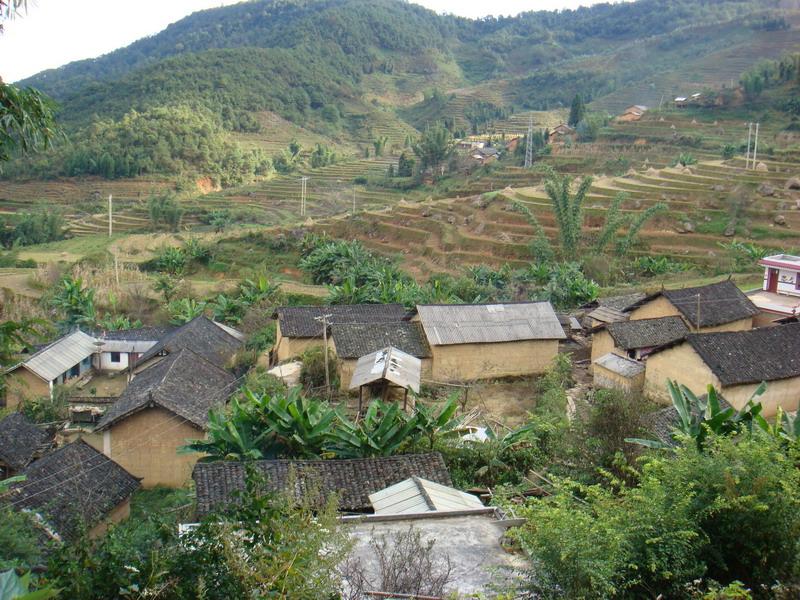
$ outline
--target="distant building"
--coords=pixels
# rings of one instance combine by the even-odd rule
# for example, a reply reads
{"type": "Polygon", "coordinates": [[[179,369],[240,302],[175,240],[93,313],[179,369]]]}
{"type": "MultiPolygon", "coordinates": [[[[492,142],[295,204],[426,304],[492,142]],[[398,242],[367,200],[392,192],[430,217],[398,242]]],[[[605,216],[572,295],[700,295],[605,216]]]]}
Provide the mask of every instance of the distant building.
{"type": "Polygon", "coordinates": [[[633,105],[626,108],[621,115],[620,115],[615,119],[619,122],[631,122],[640,120],[643,115],[647,112],[648,108],[642,105],[633,105]]]}
{"type": "Polygon", "coordinates": [[[800,312],[800,257],[786,254],[779,254],[766,257],[759,261],[759,265],[764,266],[764,277],[761,290],[749,293],[749,298],[761,312],[756,318],[757,325],[767,325],[788,317],[797,317],[800,312]]]}
{"type": "Polygon", "coordinates": [[[576,135],[577,135],[575,129],[564,123],[562,123],[549,131],[548,143],[555,144],[562,143],[569,139],[575,139],[576,135]]]}

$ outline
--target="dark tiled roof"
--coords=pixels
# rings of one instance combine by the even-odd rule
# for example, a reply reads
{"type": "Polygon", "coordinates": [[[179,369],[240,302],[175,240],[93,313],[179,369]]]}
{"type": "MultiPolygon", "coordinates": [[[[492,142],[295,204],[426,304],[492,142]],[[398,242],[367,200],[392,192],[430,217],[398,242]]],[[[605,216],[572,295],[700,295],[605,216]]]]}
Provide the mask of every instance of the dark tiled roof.
{"type": "Polygon", "coordinates": [[[209,410],[227,399],[235,390],[233,384],[235,380],[234,376],[188,349],[182,349],[144,370],[135,377],[120,397],[108,410],[98,424],[97,431],[108,428],[116,422],[150,406],[159,406],[185,419],[201,429],[206,427],[209,410]]]}
{"type": "Polygon", "coordinates": [[[140,485],[139,480],[113,461],[83,441],[79,440],[54,451],[29,465],[22,473],[27,479],[13,486],[7,498],[16,508],[32,510],[42,515],[47,524],[63,537],[68,539],[78,532],[81,525],[91,528],[101,522],[106,515],[129,497],[140,485]]]}
{"type": "Polygon", "coordinates": [[[391,346],[406,353],[418,358],[427,358],[432,355],[420,322],[397,322],[365,325],[361,324],[339,324],[331,326],[331,334],[335,345],[337,357],[347,359],[355,359],[391,346]]]}
{"type": "Polygon", "coordinates": [[[400,304],[360,304],[353,305],[309,306],[283,307],[277,309],[273,317],[279,320],[281,334],[286,337],[295,338],[314,338],[323,336],[321,323],[314,318],[324,315],[331,315],[328,320],[330,324],[363,324],[392,323],[407,320],[409,315],[406,309],[400,304]]]}
{"type": "Polygon", "coordinates": [[[36,453],[46,446],[51,438],[49,434],[28,421],[21,413],[12,413],[0,421],[0,460],[15,470],[19,470],[26,466],[34,457],[36,453]]]}
{"type": "Polygon", "coordinates": [[[242,346],[242,342],[205,317],[200,315],[188,323],[177,328],[170,332],[139,359],[140,363],[146,361],[162,352],[173,353],[183,348],[187,348],[218,366],[225,367],[242,346]]]}
{"type": "Polygon", "coordinates": [[[682,318],[678,316],[670,316],[659,318],[617,322],[608,324],[607,328],[617,347],[625,350],[656,347],[671,343],[685,338],[689,331],[682,318]]]}
{"type": "Polygon", "coordinates": [[[701,334],[692,334],[687,337],[687,341],[703,360],[724,386],[743,384],[785,379],[800,376],[800,324],[788,324],[744,331],[701,334]]]}
{"type": "MultiPolygon", "coordinates": [[[[673,445],[677,444],[671,435],[681,421],[677,411],[674,406],[669,406],[644,415],[642,422],[643,427],[649,431],[660,441],[666,444],[673,445]]],[[[723,410],[732,407],[723,397],[719,396],[720,405],[723,410]]]]}
{"type": "Polygon", "coordinates": [[[729,323],[754,316],[759,313],[758,309],[744,293],[731,280],[727,280],[703,286],[673,290],[664,290],[647,297],[627,308],[630,311],[662,295],[668,299],[679,311],[690,325],[694,327],[711,327],[729,323]],[[698,294],[699,300],[700,323],[698,325],[698,294]]]}
{"type": "MultiPolygon", "coordinates": [[[[293,472],[294,478],[293,492],[297,498],[307,493],[310,487],[318,489],[323,496],[338,493],[340,510],[347,512],[367,512],[372,508],[368,495],[411,477],[415,476],[448,486],[452,485],[450,477],[440,453],[423,454],[357,459],[331,460],[274,460],[258,461],[254,463],[265,476],[267,490],[273,491],[286,491],[293,472]]],[[[197,463],[192,474],[196,487],[198,518],[204,517],[214,510],[218,510],[235,501],[235,493],[245,489],[245,463],[227,461],[209,463],[197,463]]]]}
{"type": "Polygon", "coordinates": [[[159,341],[177,328],[170,326],[168,327],[144,327],[126,330],[100,331],[95,332],[95,337],[106,340],[137,341],[159,341]]]}
{"type": "Polygon", "coordinates": [[[635,292],[630,294],[600,298],[597,301],[598,306],[620,311],[625,311],[630,306],[640,301],[646,297],[646,294],[642,292],[635,292]]]}

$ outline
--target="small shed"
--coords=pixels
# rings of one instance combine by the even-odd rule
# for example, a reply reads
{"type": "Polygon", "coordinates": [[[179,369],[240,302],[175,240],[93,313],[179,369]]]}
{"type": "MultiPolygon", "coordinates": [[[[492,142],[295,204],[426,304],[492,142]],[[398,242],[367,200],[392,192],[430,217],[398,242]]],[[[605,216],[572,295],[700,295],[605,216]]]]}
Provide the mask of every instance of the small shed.
{"type": "Polygon", "coordinates": [[[475,509],[480,509],[484,507],[480,499],[471,494],[418,477],[414,476],[384,489],[369,495],[375,514],[382,515],[416,514],[430,512],[444,512],[475,509]]]}
{"type": "Polygon", "coordinates": [[[407,409],[408,393],[409,388],[416,394],[420,392],[421,370],[421,360],[393,347],[389,347],[359,358],[349,388],[351,390],[359,389],[359,414],[362,408],[364,387],[368,388],[372,395],[379,395],[386,401],[392,393],[393,389],[402,389],[404,409],[407,409]]]}
{"type": "Polygon", "coordinates": [[[604,388],[618,389],[626,392],[634,392],[643,389],[645,381],[645,366],[640,362],[609,353],[594,361],[593,366],[594,386],[604,388]]]}

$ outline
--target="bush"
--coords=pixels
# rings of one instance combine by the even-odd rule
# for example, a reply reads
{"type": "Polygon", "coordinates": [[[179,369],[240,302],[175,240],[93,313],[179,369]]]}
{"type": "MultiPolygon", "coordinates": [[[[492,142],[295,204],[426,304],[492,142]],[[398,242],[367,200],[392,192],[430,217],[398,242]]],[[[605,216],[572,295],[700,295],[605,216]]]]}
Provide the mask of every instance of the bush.
{"type": "MultiPolygon", "coordinates": [[[[323,347],[319,346],[308,349],[304,352],[301,358],[302,364],[302,368],[300,376],[300,382],[307,389],[313,389],[325,387],[325,353],[323,347]]],[[[337,360],[334,351],[330,349],[328,351],[328,365],[331,388],[335,390],[339,385],[337,364],[337,360]]]]}
{"type": "Polygon", "coordinates": [[[687,587],[699,578],[709,578],[727,585],[739,580],[751,589],[768,589],[776,582],[795,582],[800,569],[800,472],[796,467],[796,454],[765,435],[748,438],[714,438],[702,452],[693,443],[677,449],[675,455],[649,455],[642,467],[636,488],[612,486],[617,492],[597,485],[584,487],[562,481],[554,498],[530,501],[521,511],[529,522],[514,534],[532,558],[528,589],[544,598],[649,597],[658,592],[668,597],[685,597],[687,587]]]}

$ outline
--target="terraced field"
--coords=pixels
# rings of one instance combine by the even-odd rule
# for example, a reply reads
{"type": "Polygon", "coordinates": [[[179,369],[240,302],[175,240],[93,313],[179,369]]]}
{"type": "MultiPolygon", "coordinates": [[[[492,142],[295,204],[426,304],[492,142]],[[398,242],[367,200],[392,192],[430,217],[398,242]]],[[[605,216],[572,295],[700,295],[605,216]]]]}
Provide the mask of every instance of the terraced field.
{"type": "MultiPolygon", "coordinates": [[[[637,212],[657,202],[666,203],[668,210],[649,223],[641,235],[644,244],[634,252],[668,256],[679,261],[703,264],[716,262],[721,251],[719,243],[727,240],[725,230],[731,225],[737,240],[756,240],[761,245],[783,251],[800,246],[800,193],[783,189],[789,175],[799,169],[796,164],[768,161],[768,172],[745,171],[743,161],[704,161],[690,169],[654,168],[636,170],[623,177],[598,179],[590,190],[586,207],[588,233],[599,231],[608,206],[620,191],[628,194],[622,210],[637,212]],[[735,208],[736,189],[743,186],[753,189],[764,185],[739,209],[735,208]],[[775,225],[777,216],[785,225],[775,225]]],[[[356,219],[327,221],[319,228],[336,236],[359,239],[366,245],[384,254],[399,256],[404,267],[422,279],[435,272],[455,272],[465,265],[486,264],[497,267],[503,264],[522,265],[529,260],[528,245],[534,230],[511,206],[512,200],[527,205],[554,240],[556,234],[555,223],[549,202],[540,187],[513,187],[505,189],[493,199],[478,195],[417,203],[402,202],[389,211],[367,213],[356,219]]]]}

